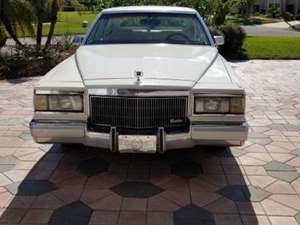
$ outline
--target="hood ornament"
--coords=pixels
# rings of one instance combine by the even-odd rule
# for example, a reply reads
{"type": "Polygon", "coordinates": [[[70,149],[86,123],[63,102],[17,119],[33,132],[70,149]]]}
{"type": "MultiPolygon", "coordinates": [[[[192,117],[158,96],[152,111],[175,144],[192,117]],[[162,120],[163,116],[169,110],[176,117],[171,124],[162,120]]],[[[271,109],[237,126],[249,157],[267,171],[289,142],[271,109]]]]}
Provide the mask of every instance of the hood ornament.
{"type": "Polygon", "coordinates": [[[143,72],[141,71],[135,71],[134,74],[137,79],[136,83],[139,84],[141,81],[141,77],[143,76],[143,72]]]}

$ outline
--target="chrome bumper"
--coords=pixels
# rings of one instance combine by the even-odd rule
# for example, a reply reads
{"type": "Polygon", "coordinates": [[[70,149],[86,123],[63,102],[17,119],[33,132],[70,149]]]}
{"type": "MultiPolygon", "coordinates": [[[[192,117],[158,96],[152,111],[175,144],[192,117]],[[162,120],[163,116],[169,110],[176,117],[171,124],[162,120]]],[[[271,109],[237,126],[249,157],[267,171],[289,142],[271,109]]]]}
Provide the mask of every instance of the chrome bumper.
{"type": "MultiPolygon", "coordinates": [[[[248,126],[246,122],[240,124],[218,125],[217,124],[211,125],[208,124],[190,125],[190,130],[188,133],[166,134],[162,127],[157,134],[157,139],[158,147],[152,151],[154,152],[163,152],[167,150],[173,149],[190,148],[199,145],[212,145],[231,146],[235,145],[237,146],[242,145],[247,138],[248,132],[248,126]]],[[[103,148],[107,148],[113,151],[117,151],[116,143],[117,143],[118,134],[115,134],[116,130],[112,129],[110,133],[101,133],[91,132],[87,130],[86,122],[48,122],[31,120],[30,127],[31,133],[34,139],[38,143],[79,143],[88,146],[103,148]]]]}

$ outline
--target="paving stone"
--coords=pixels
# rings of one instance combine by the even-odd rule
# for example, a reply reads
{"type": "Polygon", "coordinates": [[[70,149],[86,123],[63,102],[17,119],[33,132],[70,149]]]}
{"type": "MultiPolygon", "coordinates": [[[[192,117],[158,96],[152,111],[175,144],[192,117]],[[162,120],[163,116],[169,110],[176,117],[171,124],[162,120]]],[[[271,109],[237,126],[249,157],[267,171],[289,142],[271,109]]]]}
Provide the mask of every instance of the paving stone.
{"type": "Polygon", "coordinates": [[[281,124],[273,124],[269,127],[272,129],[276,130],[283,131],[287,130],[285,126],[281,124]]]}
{"type": "Polygon", "coordinates": [[[173,221],[173,217],[172,213],[168,212],[151,212],[147,214],[147,225],[174,225],[173,221]]]}
{"type": "Polygon", "coordinates": [[[221,149],[217,151],[209,152],[209,155],[217,156],[219,157],[228,158],[239,157],[245,154],[246,154],[246,152],[237,148],[233,147],[229,148],[221,148],[221,149]]]}
{"type": "Polygon", "coordinates": [[[26,210],[24,209],[16,209],[8,208],[3,211],[0,211],[1,215],[0,220],[0,224],[3,225],[13,225],[20,224],[20,222],[24,216],[26,212],[26,210]]]}
{"type": "Polygon", "coordinates": [[[216,225],[244,225],[241,220],[241,217],[239,215],[235,214],[231,215],[218,214],[214,215],[215,217],[216,225]]]}
{"type": "Polygon", "coordinates": [[[121,209],[123,211],[146,211],[147,203],[147,199],[145,198],[123,198],[121,209]]]}
{"type": "Polygon", "coordinates": [[[94,225],[116,225],[118,220],[119,214],[119,212],[117,211],[94,211],[89,224],[94,225]]]}
{"type": "Polygon", "coordinates": [[[300,157],[300,148],[293,150],[291,153],[295,155],[300,157]]]}
{"type": "Polygon", "coordinates": [[[143,182],[129,181],[125,181],[127,182],[123,182],[111,188],[112,191],[123,197],[140,198],[148,198],[156,195],[162,192],[164,190],[163,189],[149,182],[143,182]]]}
{"type": "Polygon", "coordinates": [[[119,216],[118,225],[146,225],[146,213],[144,212],[136,212],[132,211],[130,212],[122,211],[119,216]]]}
{"type": "Polygon", "coordinates": [[[81,174],[88,176],[94,176],[100,173],[105,172],[108,170],[109,166],[109,162],[101,158],[97,157],[89,159],[85,160],[84,160],[80,163],[77,169],[81,174]]]}
{"type": "Polygon", "coordinates": [[[74,225],[72,224],[81,225],[88,225],[93,211],[91,208],[80,201],[76,201],[74,202],[59,208],[55,209],[52,215],[48,224],[49,225],[74,225]]]}
{"type": "Polygon", "coordinates": [[[284,205],[280,203],[274,201],[270,199],[266,199],[261,202],[261,203],[267,215],[271,215],[276,216],[280,215],[281,216],[295,216],[297,213],[298,212],[290,207],[284,205]]]}
{"type": "Polygon", "coordinates": [[[298,125],[286,124],[284,125],[287,130],[290,131],[300,131],[300,126],[298,125]]]}
{"type": "Polygon", "coordinates": [[[11,155],[7,155],[9,156],[0,157],[0,173],[2,173],[13,169],[13,167],[14,169],[18,160],[13,156],[11,155]]]}
{"type": "Polygon", "coordinates": [[[251,216],[247,215],[243,215],[242,217],[243,225],[271,225],[271,224],[266,216],[262,216],[250,215],[251,216]]]}
{"type": "Polygon", "coordinates": [[[217,192],[217,193],[234,201],[248,201],[257,202],[261,201],[271,195],[269,192],[265,191],[260,188],[252,186],[240,185],[228,185],[218,191],[217,192]]]}
{"type": "Polygon", "coordinates": [[[263,167],[268,171],[294,171],[295,169],[295,168],[289,165],[282,163],[278,161],[272,161],[268,163],[263,167]]]}
{"type": "Polygon", "coordinates": [[[248,141],[256,144],[262,145],[266,145],[272,143],[272,139],[268,137],[266,138],[249,138],[248,141]]]}
{"type": "Polygon", "coordinates": [[[26,141],[27,140],[32,140],[32,136],[31,136],[30,132],[26,131],[27,132],[23,132],[19,137],[22,139],[26,141]]]}
{"type": "Polygon", "coordinates": [[[268,186],[265,190],[268,191],[273,194],[297,194],[292,186],[292,185],[287,182],[281,181],[279,180],[274,183],[268,186]]]}
{"type": "Polygon", "coordinates": [[[160,196],[161,195],[157,195],[148,199],[147,211],[156,211],[154,212],[160,211],[169,212],[173,212],[178,209],[180,208],[180,206],[172,201],[169,200],[160,196]]]}
{"type": "Polygon", "coordinates": [[[289,165],[276,161],[272,161],[268,163],[264,166],[264,167],[269,175],[273,177],[287,182],[291,182],[295,180],[295,179],[299,177],[299,174],[297,170],[293,167],[289,165]]]}
{"type": "Polygon", "coordinates": [[[300,225],[300,212],[298,212],[295,217],[296,220],[299,225],[300,225]]]}
{"type": "Polygon", "coordinates": [[[171,165],[171,173],[178,176],[189,179],[195,177],[196,177],[203,173],[203,170],[200,164],[192,161],[181,161],[171,165]]]}
{"type": "Polygon", "coordinates": [[[298,225],[296,220],[294,219],[296,218],[290,217],[275,216],[271,216],[270,218],[269,216],[270,222],[271,220],[272,225],[298,225]]]}
{"type": "Polygon", "coordinates": [[[250,194],[246,186],[242,185],[228,185],[221,189],[222,190],[217,191],[217,193],[224,196],[225,197],[234,201],[249,201],[250,195],[250,194]]]}
{"type": "Polygon", "coordinates": [[[253,139],[258,138],[268,138],[268,135],[262,133],[252,132],[250,131],[248,135],[248,138],[255,138],[253,139]]]}
{"type": "Polygon", "coordinates": [[[212,213],[205,209],[197,206],[193,204],[190,204],[186,206],[179,209],[175,211],[173,216],[174,218],[174,225],[215,225],[215,221],[214,216],[212,213]]]}
{"type": "Polygon", "coordinates": [[[122,201],[122,197],[121,197],[117,194],[114,193],[108,196],[95,201],[94,202],[89,204],[90,207],[96,210],[103,210],[118,211],[121,209],[122,201]]]}
{"type": "Polygon", "coordinates": [[[300,211],[300,196],[294,195],[281,195],[273,194],[270,198],[270,199],[282,204],[288,206],[297,210],[300,211]]]}
{"type": "Polygon", "coordinates": [[[24,218],[22,219],[21,224],[45,224],[49,222],[50,217],[52,213],[52,210],[44,209],[30,209],[26,214],[24,218]]]}
{"type": "Polygon", "coordinates": [[[0,157],[0,165],[12,165],[10,164],[15,165],[17,161],[17,160],[14,156],[8,155],[10,156],[0,157]]]}
{"type": "Polygon", "coordinates": [[[25,181],[10,184],[6,186],[6,187],[12,194],[22,196],[36,196],[40,195],[56,190],[57,188],[53,183],[47,180],[23,180],[25,181]]]}
{"type": "Polygon", "coordinates": [[[267,171],[268,174],[273,177],[290,183],[291,182],[298,178],[299,177],[299,173],[296,171],[267,171]]]}
{"type": "Polygon", "coordinates": [[[8,178],[8,177],[0,173],[0,185],[1,187],[7,185],[14,183],[9,179],[8,178]]]}
{"type": "Polygon", "coordinates": [[[0,164],[0,173],[6,172],[11,170],[15,168],[15,164],[0,164]]]}
{"type": "Polygon", "coordinates": [[[246,152],[242,150],[234,148],[231,148],[231,153],[233,157],[239,157],[246,154],[246,152]]]}

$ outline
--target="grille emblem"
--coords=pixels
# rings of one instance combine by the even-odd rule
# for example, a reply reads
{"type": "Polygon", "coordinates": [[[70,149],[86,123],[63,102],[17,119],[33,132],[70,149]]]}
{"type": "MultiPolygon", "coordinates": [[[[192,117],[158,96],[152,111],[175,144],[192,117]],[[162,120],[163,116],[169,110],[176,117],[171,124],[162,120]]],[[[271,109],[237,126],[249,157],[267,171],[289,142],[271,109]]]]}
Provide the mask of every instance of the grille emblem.
{"type": "Polygon", "coordinates": [[[137,79],[137,81],[138,85],[141,81],[141,77],[143,76],[143,72],[141,71],[135,71],[134,74],[137,79]]]}
{"type": "Polygon", "coordinates": [[[170,118],[170,123],[173,124],[183,123],[185,121],[182,119],[176,119],[172,118],[171,120],[170,118]]]}

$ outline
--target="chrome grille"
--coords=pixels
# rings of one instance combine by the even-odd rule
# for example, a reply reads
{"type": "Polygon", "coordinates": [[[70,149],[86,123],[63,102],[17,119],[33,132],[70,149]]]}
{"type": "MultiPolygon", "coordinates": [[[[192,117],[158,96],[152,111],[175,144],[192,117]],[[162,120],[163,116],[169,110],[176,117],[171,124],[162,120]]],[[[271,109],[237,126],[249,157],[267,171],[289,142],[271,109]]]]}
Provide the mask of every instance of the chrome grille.
{"type": "Polygon", "coordinates": [[[187,108],[188,100],[187,96],[178,96],[144,97],[112,96],[90,96],[90,107],[91,123],[97,125],[108,126],[112,126],[120,128],[137,129],[143,129],[163,127],[178,127],[187,123],[187,108]]]}

